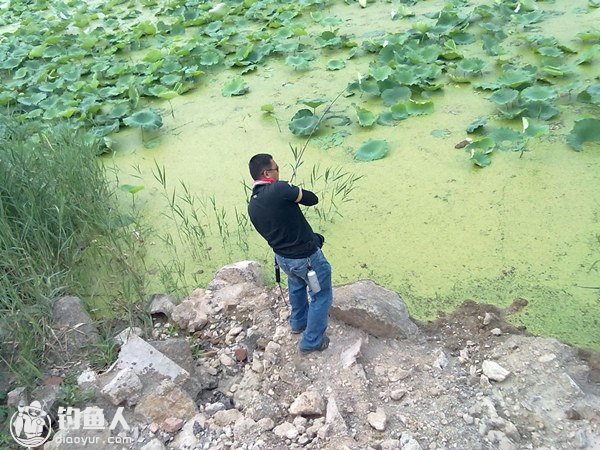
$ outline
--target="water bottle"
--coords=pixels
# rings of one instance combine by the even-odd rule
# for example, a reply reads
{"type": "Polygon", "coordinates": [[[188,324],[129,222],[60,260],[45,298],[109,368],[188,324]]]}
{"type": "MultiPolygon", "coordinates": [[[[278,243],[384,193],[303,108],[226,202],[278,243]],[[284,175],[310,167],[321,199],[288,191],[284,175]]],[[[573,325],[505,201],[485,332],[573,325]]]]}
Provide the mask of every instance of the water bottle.
{"type": "Polygon", "coordinates": [[[311,268],[308,272],[307,275],[308,281],[308,285],[312,293],[318,293],[321,289],[316,272],[311,268]]]}

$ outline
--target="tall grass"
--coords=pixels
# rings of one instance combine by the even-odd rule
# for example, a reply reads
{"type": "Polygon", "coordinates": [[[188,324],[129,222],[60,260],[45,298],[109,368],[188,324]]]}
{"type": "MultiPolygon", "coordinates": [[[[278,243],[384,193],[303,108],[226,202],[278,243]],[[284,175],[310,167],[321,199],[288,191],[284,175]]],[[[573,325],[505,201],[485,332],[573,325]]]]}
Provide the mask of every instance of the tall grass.
{"type": "MultiPolygon", "coordinates": [[[[64,124],[43,128],[34,123],[20,123],[8,117],[0,117],[0,355],[21,382],[31,384],[40,376],[42,367],[53,346],[50,320],[53,300],[64,294],[80,295],[83,290],[82,277],[86,267],[98,274],[100,263],[89,259],[90,249],[101,246],[113,258],[121,258],[121,269],[131,263],[127,259],[127,228],[133,220],[119,213],[113,185],[109,182],[104,169],[98,163],[99,143],[82,132],[75,132],[64,124]]],[[[138,290],[140,281],[136,274],[131,289],[138,290]]]]}

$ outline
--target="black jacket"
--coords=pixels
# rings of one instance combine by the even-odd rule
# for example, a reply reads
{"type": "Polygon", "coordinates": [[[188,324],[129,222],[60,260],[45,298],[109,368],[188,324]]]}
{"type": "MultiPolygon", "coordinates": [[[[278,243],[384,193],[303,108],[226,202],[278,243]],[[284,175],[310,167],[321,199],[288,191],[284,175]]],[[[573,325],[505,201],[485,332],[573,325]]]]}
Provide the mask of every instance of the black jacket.
{"type": "Polygon", "coordinates": [[[289,258],[304,258],[309,256],[317,250],[319,240],[322,245],[322,236],[317,237],[301,211],[299,205],[311,206],[318,203],[318,197],[310,191],[302,189],[302,198],[298,205],[296,202],[301,188],[282,181],[278,181],[273,183],[255,184],[248,206],[248,213],[251,221],[256,229],[267,241],[276,254],[289,258]]]}

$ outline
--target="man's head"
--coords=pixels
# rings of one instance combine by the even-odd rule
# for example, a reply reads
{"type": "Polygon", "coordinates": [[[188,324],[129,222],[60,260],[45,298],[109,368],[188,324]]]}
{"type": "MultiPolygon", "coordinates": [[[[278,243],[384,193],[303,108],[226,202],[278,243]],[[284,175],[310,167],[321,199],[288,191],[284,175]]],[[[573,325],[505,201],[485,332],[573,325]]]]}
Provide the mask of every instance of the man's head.
{"type": "Polygon", "coordinates": [[[271,155],[267,154],[256,154],[250,159],[249,163],[249,167],[250,173],[253,179],[257,180],[261,178],[270,178],[276,181],[280,180],[279,179],[279,168],[273,159],[271,155]]]}

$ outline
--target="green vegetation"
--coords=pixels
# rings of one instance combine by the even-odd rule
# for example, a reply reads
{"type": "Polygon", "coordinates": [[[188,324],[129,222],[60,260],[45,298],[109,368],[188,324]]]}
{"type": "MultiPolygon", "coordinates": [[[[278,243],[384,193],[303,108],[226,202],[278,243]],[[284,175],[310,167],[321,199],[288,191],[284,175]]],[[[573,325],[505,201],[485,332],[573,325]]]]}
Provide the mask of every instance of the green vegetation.
{"type": "MultiPolygon", "coordinates": [[[[157,131],[162,125],[160,109],[150,108],[152,99],[169,101],[202,83],[206,75],[220,66],[237,72],[222,89],[223,96],[240,96],[251,90],[242,75],[258,69],[269,58],[281,58],[294,71],[307,71],[318,56],[336,55],[326,63],[327,70],[343,72],[347,60],[365,54],[374,55],[367,72],[348,85],[349,91],[368,97],[380,97],[388,110],[376,111],[359,104],[355,106],[360,127],[393,126],[398,121],[433,112],[435,107],[431,94],[442,91],[447,82],[471,84],[474,89],[493,91],[490,100],[497,106],[496,119],[534,118],[546,121],[559,117],[561,109],[575,102],[585,103],[598,109],[598,83],[578,80],[579,69],[596,63],[600,50],[597,30],[581,30],[575,43],[566,43],[538,33],[537,25],[552,16],[541,4],[504,0],[467,9],[459,2],[451,2],[438,11],[418,16],[405,5],[395,5],[390,20],[405,23],[404,31],[359,39],[340,31],[344,22],[340,17],[324,14],[333,1],[317,0],[284,4],[270,0],[219,3],[184,0],[138,3],[134,0],[121,0],[97,4],[75,0],[65,3],[12,1],[0,21],[7,28],[0,43],[0,105],[21,117],[49,122],[63,118],[73,127],[88,127],[97,137],[105,137],[125,126],[157,131]],[[522,46],[535,62],[527,64],[510,57],[513,46],[522,46]],[[557,104],[558,99],[569,93],[570,102],[557,104]]],[[[296,136],[308,136],[315,132],[317,119],[301,109],[293,118],[289,128],[296,136]]],[[[573,128],[571,142],[588,141],[578,136],[582,126],[573,128]]],[[[158,145],[157,138],[142,138],[146,148],[158,145]]]]}
{"type": "Polygon", "coordinates": [[[2,354],[10,368],[25,381],[32,382],[39,374],[39,368],[52,346],[48,327],[52,300],[63,293],[80,292],[81,272],[86,263],[86,255],[90,247],[102,245],[115,247],[132,222],[132,218],[119,215],[114,195],[103,170],[97,163],[95,156],[99,150],[99,142],[82,133],[77,133],[65,126],[43,127],[30,122],[24,124],[3,116],[0,132],[0,175],[3,180],[0,197],[0,238],[2,242],[0,270],[0,305],[2,354]]]}

